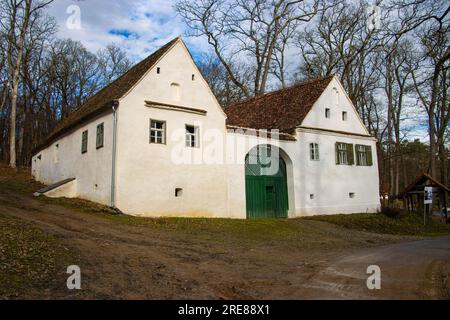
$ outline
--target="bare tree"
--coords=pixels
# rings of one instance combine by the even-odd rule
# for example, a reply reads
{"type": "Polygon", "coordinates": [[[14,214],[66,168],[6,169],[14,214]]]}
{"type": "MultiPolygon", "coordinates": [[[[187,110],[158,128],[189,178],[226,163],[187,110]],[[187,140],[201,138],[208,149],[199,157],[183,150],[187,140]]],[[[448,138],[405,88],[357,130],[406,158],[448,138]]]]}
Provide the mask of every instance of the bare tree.
{"type": "Polygon", "coordinates": [[[97,62],[97,58],[94,54],[90,52],[79,42],[74,41],[70,39],[58,40],[53,44],[49,63],[51,70],[51,76],[57,90],[54,92],[55,98],[61,105],[61,118],[65,117],[74,109],[82,105],[83,102],[100,88],[100,82],[99,73],[100,67],[97,62]]]}
{"type": "Polygon", "coordinates": [[[99,73],[102,78],[101,82],[101,86],[105,86],[117,78],[131,68],[132,62],[128,58],[125,51],[121,48],[113,43],[111,43],[104,49],[100,50],[97,54],[98,63],[100,68],[99,73]]]}
{"type": "MultiPolygon", "coordinates": [[[[417,31],[417,35],[421,40],[423,53],[416,62],[410,65],[415,88],[420,101],[426,111],[428,118],[429,141],[430,147],[430,163],[429,170],[432,175],[438,175],[436,161],[439,154],[439,149],[444,149],[443,142],[448,125],[449,117],[447,93],[448,85],[445,83],[450,65],[449,61],[450,57],[450,48],[448,36],[450,29],[448,24],[445,28],[430,26],[417,31]]],[[[444,158],[443,164],[447,163],[444,158]]],[[[440,178],[445,179],[445,177],[440,178]]]]}
{"type": "Polygon", "coordinates": [[[373,63],[375,61],[372,56],[379,45],[382,37],[381,31],[375,28],[368,28],[368,22],[370,18],[369,6],[364,2],[352,3],[346,1],[334,0],[323,2],[317,23],[299,34],[298,44],[303,60],[300,69],[299,79],[324,76],[334,74],[338,76],[346,89],[351,99],[358,109],[362,109],[363,96],[375,86],[377,82],[376,70],[373,63]]]}
{"type": "Polygon", "coordinates": [[[197,63],[201,72],[221,106],[225,108],[233,103],[240,101],[245,97],[242,92],[231,79],[225,68],[216,57],[214,53],[202,55],[201,59],[197,63]]]}
{"type": "Polygon", "coordinates": [[[228,73],[231,80],[246,96],[259,95],[265,92],[277,47],[284,32],[294,23],[310,21],[316,13],[318,1],[256,0],[238,0],[234,1],[214,0],[197,0],[191,1],[181,0],[176,3],[176,10],[183,18],[190,29],[190,35],[205,37],[213,49],[218,59],[228,73]],[[241,68],[234,67],[248,61],[247,65],[251,65],[251,81],[247,81],[246,77],[241,74],[241,68]]]}
{"type": "Polygon", "coordinates": [[[41,1],[25,0],[10,0],[1,2],[1,10],[3,13],[0,18],[0,22],[2,30],[7,36],[7,58],[9,73],[10,96],[11,102],[10,125],[10,167],[16,168],[16,128],[17,102],[19,87],[20,71],[23,58],[26,39],[30,33],[33,26],[38,24],[38,20],[41,19],[41,11],[54,0],[41,1]]]}

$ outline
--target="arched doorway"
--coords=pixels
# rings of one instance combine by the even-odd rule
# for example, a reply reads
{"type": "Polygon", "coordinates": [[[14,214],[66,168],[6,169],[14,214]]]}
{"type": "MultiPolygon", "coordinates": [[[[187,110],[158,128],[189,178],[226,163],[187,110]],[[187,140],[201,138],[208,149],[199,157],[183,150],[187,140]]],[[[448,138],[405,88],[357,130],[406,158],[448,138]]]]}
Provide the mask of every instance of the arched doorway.
{"type": "Polygon", "coordinates": [[[287,218],[289,206],[288,201],[288,191],[287,182],[286,163],[279,153],[279,149],[268,145],[260,145],[252,149],[247,155],[245,161],[246,206],[248,219],[261,218],[287,218]]]}

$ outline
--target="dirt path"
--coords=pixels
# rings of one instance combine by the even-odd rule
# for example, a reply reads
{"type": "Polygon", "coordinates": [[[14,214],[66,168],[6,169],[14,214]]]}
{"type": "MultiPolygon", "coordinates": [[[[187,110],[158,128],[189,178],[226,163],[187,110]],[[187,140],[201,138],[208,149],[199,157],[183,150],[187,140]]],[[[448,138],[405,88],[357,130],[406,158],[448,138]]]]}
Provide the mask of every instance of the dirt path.
{"type": "Polygon", "coordinates": [[[422,299],[437,298],[450,299],[450,236],[388,245],[374,248],[360,250],[353,254],[343,256],[331,261],[330,265],[313,278],[305,287],[323,292],[322,298],[343,299],[350,299],[354,298],[363,299],[379,298],[386,299],[422,299]],[[369,265],[375,265],[379,267],[381,272],[381,290],[368,290],[364,285],[369,275],[365,273],[369,265]]]}
{"type": "Polygon", "coordinates": [[[45,202],[25,194],[0,190],[0,213],[14,216],[33,223],[60,239],[68,248],[81,257],[82,291],[75,293],[67,291],[60,295],[48,296],[58,298],[181,299],[272,299],[390,297],[402,298],[419,297],[420,293],[415,293],[418,281],[432,289],[427,297],[439,297],[431,270],[448,267],[449,239],[445,238],[433,242],[425,241],[378,247],[383,244],[404,241],[405,238],[351,231],[323,222],[302,220],[296,223],[299,229],[296,241],[251,241],[237,236],[197,230],[188,233],[143,225],[131,225],[108,219],[98,214],[89,213],[45,202]],[[374,295],[366,289],[365,267],[373,261],[382,263],[383,290],[374,295]],[[387,289],[390,285],[409,278],[401,273],[406,270],[416,279],[401,290],[387,289]],[[424,253],[436,244],[442,247],[426,257],[424,253]],[[399,264],[402,260],[414,261],[420,258],[416,264],[399,264]],[[404,248],[408,248],[406,256],[402,255],[404,248]],[[386,260],[377,260],[382,256],[386,260]]]}

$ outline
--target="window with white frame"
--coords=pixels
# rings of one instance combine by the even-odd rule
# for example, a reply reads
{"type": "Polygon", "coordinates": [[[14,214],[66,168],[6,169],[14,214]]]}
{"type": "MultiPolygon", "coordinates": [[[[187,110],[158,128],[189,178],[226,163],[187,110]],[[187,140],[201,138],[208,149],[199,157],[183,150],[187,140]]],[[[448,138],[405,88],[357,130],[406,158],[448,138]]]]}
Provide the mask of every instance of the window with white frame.
{"type": "Polygon", "coordinates": [[[320,159],[319,156],[319,144],[317,143],[310,143],[310,160],[317,161],[320,159]]]}
{"type": "Polygon", "coordinates": [[[155,120],[151,119],[150,122],[150,143],[159,144],[165,144],[166,142],[166,122],[164,121],[155,120]]]}
{"type": "Polygon", "coordinates": [[[357,145],[357,153],[356,151],[358,158],[358,165],[363,166],[367,166],[367,158],[366,147],[362,145],[357,145]]]}
{"type": "Polygon", "coordinates": [[[367,145],[357,145],[355,146],[356,156],[356,165],[361,166],[372,166],[373,164],[372,151],[371,146],[367,145]]]}
{"type": "Polygon", "coordinates": [[[186,137],[186,147],[198,148],[199,146],[199,128],[195,126],[190,125],[186,125],[185,129],[186,137]]]}

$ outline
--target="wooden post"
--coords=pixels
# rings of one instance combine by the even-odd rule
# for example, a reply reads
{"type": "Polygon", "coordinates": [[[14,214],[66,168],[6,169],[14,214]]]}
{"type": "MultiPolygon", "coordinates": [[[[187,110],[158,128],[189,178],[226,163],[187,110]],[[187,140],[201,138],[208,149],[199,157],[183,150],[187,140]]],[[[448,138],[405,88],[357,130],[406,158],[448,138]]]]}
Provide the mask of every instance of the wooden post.
{"type": "Polygon", "coordinates": [[[424,204],[424,227],[426,224],[426,210],[427,206],[428,205],[424,204]]]}

